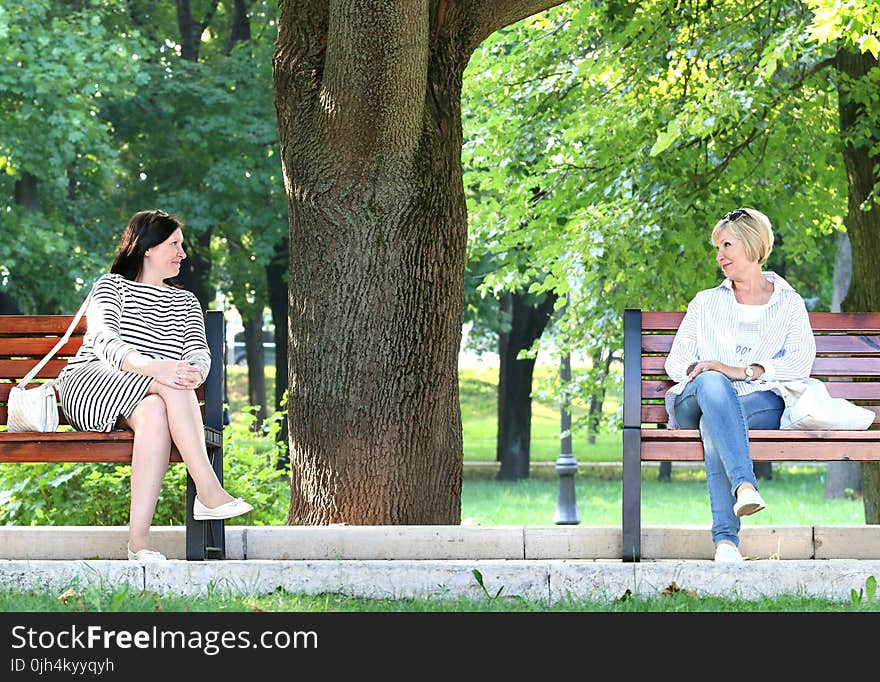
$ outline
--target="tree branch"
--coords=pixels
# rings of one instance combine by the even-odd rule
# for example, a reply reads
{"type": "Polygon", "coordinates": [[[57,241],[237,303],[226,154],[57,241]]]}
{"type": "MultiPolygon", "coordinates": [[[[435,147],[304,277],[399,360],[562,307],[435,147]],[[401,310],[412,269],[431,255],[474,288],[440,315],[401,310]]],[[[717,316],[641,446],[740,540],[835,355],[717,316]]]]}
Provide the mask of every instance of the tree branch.
{"type": "Polygon", "coordinates": [[[503,28],[535,14],[565,3],[568,0],[462,0],[462,27],[466,32],[466,37],[463,43],[469,54],[484,40],[493,33],[503,28]]]}

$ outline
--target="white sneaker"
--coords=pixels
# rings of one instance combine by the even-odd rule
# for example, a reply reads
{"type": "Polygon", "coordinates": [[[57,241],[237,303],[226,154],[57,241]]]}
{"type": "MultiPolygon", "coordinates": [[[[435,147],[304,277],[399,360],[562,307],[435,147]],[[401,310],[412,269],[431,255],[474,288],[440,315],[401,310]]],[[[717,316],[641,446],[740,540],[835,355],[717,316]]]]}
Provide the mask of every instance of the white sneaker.
{"type": "Polygon", "coordinates": [[[716,547],[714,561],[731,563],[744,561],[744,559],[736,546],[728,542],[720,542],[716,547]]]}
{"type": "Polygon", "coordinates": [[[751,488],[743,488],[738,494],[733,510],[736,516],[739,517],[750,515],[765,509],[766,505],[763,499],[757,491],[751,488]]]}

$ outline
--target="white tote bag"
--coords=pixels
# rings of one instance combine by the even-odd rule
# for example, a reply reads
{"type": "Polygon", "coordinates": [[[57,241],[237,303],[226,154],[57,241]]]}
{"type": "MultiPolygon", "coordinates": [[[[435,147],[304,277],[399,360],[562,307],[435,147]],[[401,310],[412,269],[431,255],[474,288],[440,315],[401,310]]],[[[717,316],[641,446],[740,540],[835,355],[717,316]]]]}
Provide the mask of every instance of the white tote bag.
{"type": "Polygon", "coordinates": [[[808,378],[800,380],[780,382],[777,384],[786,406],[780,421],[780,429],[795,430],[866,430],[874,421],[874,412],[842,398],[831,398],[823,381],[816,379],[808,378]]]}
{"type": "Polygon", "coordinates": [[[54,355],[69,339],[73,331],[85,312],[92,297],[91,290],[65,334],[47,355],[15,386],[11,389],[7,404],[7,430],[11,432],[55,432],[59,424],[59,416],[54,381],[48,381],[31,388],[25,388],[28,384],[54,355]]]}

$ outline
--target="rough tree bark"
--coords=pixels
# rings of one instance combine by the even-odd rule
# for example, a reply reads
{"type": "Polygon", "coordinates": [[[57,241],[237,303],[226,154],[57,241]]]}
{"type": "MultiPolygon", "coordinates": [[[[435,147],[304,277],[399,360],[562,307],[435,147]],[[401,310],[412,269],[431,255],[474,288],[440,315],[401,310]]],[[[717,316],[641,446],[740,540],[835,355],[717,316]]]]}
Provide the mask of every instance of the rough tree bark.
{"type": "Polygon", "coordinates": [[[525,294],[508,292],[502,298],[501,307],[510,319],[510,330],[499,334],[498,430],[497,434],[496,457],[501,464],[496,477],[500,480],[514,480],[528,477],[530,465],[531,399],[535,358],[518,359],[519,352],[530,348],[543,332],[551,317],[557,296],[549,293],[540,303],[533,304],[525,294]]]}
{"type": "MultiPolygon", "coordinates": [[[[836,56],[835,64],[838,74],[840,128],[844,146],[844,157],[848,180],[848,206],[845,223],[852,247],[852,281],[842,307],[845,312],[880,311],[880,248],[877,236],[880,232],[880,205],[872,191],[880,179],[874,171],[880,163],[880,156],[871,154],[870,147],[877,144],[876,131],[867,136],[860,121],[866,114],[862,98],[851,96],[859,81],[878,68],[878,61],[869,53],[856,53],[843,49],[836,56]]],[[[880,524],[880,463],[872,462],[861,465],[861,482],[866,524],[880,524]]]]}
{"type": "Polygon", "coordinates": [[[276,102],[290,225],[290,300],[289,417],[291,469],[290,524],[457,524],[460,520],[462,443],[456,363],[461,333],[467,220],[461,169],[461,89],[463,72],[476,45],[496,30],[558,3],[562,0],[281,0],[274,66],[276,102]]]}

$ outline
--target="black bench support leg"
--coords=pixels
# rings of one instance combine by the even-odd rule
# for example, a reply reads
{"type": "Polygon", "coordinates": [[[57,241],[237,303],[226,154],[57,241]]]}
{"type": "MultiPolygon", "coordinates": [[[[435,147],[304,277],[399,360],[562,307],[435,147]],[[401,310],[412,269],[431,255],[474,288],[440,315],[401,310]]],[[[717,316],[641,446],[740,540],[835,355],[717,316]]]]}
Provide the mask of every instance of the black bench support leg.
{"type": "Polygon", "coordinates": [[[640,429],[630,427],[624,428],[623,443],[622,516],[622,561],[627,562],[640,562],[641,506],[641,443],[640,429]]]}
{"type": "MultiPolygon", "coordinates": [[[[186,560],[191,561],[200,561],[208,559],[225,559],[225,521],[221,520],[211,521],[198,521],[194,519],[192,511],[196,493],[194,481],[187,472],[187,487],[186,502],[187,506],[186,523],[186,560]]],[[[222,485],[222,448],[213,448],[209,449],[209,457],[216,473],[222,485]]]]}
{"type": "MultiPolygon", "coordinates": [[[[211,367],[205,383],[205,419],[207,452],[213,468],[221,484],[223,484],[223,450],[222,446],[223,412],[222,391],[225,366],[225,324],[222,310],[212,310],[206,312],[206,335],[212,359],[211,367]]],[[[198,561],[209,559],[225,559],[225,524],[224,520],[210,521],[197,521],[193,519],[192,513],[195,496],[195,484],[187,473],[187,485],[186,556],[187,560],[198,561]]]]}
{"type": "Polygon", "coordinates": [[[641,493],[641,391],[642,365],[641,341],[642,331],[642,314],[640,309],[626,309],[624,313],[624,379],[623,434],[622,539],[622,560],[626,562],[640,561],[640,545],[641,519],[640,515],[641,493]]]}

